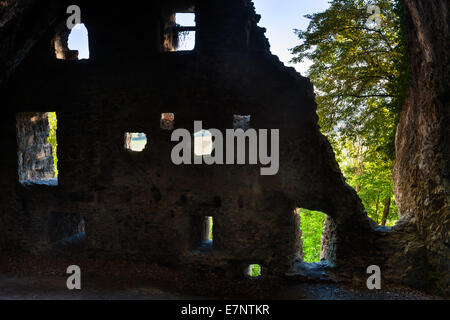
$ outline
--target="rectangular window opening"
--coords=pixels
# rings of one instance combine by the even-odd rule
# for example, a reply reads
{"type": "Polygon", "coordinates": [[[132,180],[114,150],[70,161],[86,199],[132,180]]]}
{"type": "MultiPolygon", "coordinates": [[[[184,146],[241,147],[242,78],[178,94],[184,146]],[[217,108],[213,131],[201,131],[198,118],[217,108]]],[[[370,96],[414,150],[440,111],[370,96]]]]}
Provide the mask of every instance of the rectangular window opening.
{"type": "Polygon", "coordinates": [[[197,156],[211,155],[213,151],[213,143],[212,134],[210,131],[202,129],[202,130],[194,133],[194,154],[197,156]]]}
{"type": "Polygon", "coordinates": [[[298,214],[300,222],[300,254],[305,262],[310,263],[316,262],[320,262],[323,257],[322,246],[322,237],[325,223],[327,216],[325,213],[317,211],[313,211],[302,208],[296,208],[295,213],[298,214]]]}
{"type": "Polygon", "coordinates": [[[172,113],[162,113],[161,116],[160,125],[161,129],[166,130],[172,130],[174,129],[174,125],[175,115],[172,113]]]}
{"type": "Polygon", "coordinates": [[[124,146],[126,150],[129,150],[135,152],[141,152],[146,148],[147,144],[147,137],[145,133],[134,133],[126,132],[124,136],[124,146]]]}
{"type": "Polygon", "coordinates": [[[196,41],[196,18],[195,13],[189,12],[178,12],[171,15],[166,23],[165,27],[164,40],[163,47],[165,52],[184,51],[190,51],[194,50],[196,41]]]}
{"type": "Polygon", "coordinates": [[[16,126],[18,150],[18,168],[19,182],[24,185],[31,184],[38,184],[52,186],[58,185],[58,173],[57,142],[56,131],[57,133],[57,118],[55,112],[26,112],[24,113],[18,113],[16,126]]]}
{"type": "Polygon", "coordinates": [[[201,230],[200,239],[201,241],[197,249],[199,252],[204,253],[210,252],[212,250],[213,242],[213,217],[211,216],[203,216],[205,217],[201,217],[201,230]]]}
{"type": "Polygon", "coordinates": [[[262,270],[261,265],[257,264],[250,264],[248,268],[248,275],[252,278],[257,278],[261,276],[262,272],[262,270]]]}
{"type": "Polygon", "coordinates": [[[203,218],[203,241],[208,241],[212,242],[213,240],[213,217],[211,216],[207,216],[203,218]]]}
{"type": "Polygon", "coordinates": [[[245,131],[249,129],[250,128],[250,124],[251,116],[249,115],[234,115],[233,124],[234,130],[241,129],[245,131]]]}

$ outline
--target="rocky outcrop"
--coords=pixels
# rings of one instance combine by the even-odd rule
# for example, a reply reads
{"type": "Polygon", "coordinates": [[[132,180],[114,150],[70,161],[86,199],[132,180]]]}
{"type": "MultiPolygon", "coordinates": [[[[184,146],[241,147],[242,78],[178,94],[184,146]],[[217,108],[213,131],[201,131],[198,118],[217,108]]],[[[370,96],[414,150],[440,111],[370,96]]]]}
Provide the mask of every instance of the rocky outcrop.
{"type": "Polygon", "coordinates": [[[411,70],[411,89],[404,106],[396,136],[396,160],[394,174],[396,201],[399,208],[399,214],[412,221],[426,249],[427,255],[421,254],[421,258],[426,259],[434,270],[427,270],[431,278],[438,280],[436,286],[448,291],[450,286],[448,269],[450,260],[449,242],[450,234],[450,187],[449,183],[450,131],[450,106],[449,102],[450,64],[449,2],[438,0],[405,0],[405,28],[410,50],[411,70]]]}

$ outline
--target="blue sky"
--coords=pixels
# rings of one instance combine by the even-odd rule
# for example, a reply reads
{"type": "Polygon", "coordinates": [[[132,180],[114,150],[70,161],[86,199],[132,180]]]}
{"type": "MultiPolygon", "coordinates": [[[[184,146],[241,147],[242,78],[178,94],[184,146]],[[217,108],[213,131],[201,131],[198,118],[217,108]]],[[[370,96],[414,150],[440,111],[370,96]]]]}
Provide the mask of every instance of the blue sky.
{"type": "Polygon", "coordinates": [[[89,54],[88,35],[88,31],[83,23],[79,24],[77,24],[72,30],[69,36],[68,41],[68,48],[71,50],[78,50],[79,52],[79,59],[89,59],[89,54]]]}
{"type": "MultiPolygon", "coordinates": [[[[308,62],[293,65],[288,62],[292,59],[292,55],[289,50],[299,44],[299,39],[294,33],[294,28],[305,30],[309,24],[309,20],[303,17],[304,15],[324,11],[329,7],[328,0],[253,0],[257,13],[262,16],[259,26],[263,27],[267,29],[266,36],[269,40],[272,53],[276,55],[287,65],[295,67],[304,76],[309,66],[308,62]]],[[[87,31],[83,24],[75,26],[69,38],[69,49],[79,50],[79,58],[84,59],[89,58],[89,53],[87,41],[87,31]]],[[[189,25],[193,25],[193,14],[177,15],[177,23],[185,26],[189,25]]],[[[190,49],[189,39],[186,38],[185,49],[190,49]]]]}
{"type": "Polygon", "coordinates": [[[304,18],[304,15],[324,11],[329,7],[328,0],[253,0],[257,13],[262,16],[259,26],[263,27],[267,29],[266,36],[269,40],[271,47],[271,52],[279,57],[281,61],[287,65],[295,67],[304,76],[309,65],[308,62],[293,65],[289,63],[293,56],[288,49],[295,47],[301,42],[294,33],[293,29],[300,29],[305,30],[309,23],[309,19],[304,18]]]}

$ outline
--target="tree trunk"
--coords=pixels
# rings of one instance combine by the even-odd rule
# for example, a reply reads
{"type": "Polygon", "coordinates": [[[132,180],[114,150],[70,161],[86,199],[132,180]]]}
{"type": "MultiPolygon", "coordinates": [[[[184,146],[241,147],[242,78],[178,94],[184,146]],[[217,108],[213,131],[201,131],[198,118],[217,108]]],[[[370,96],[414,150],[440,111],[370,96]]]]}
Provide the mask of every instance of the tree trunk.
{"type": "Polygon", "coordinates": [[[376,204],[376,208],[375,213],[376,223],[378,223],[378,211],[379,207],[380,193],[378,193],[377,198],[376,204]]]}
{"type": "Polygon", "coordinates": [[[386,221],[388,217],[390,209],[391,198],[390,196],[386,198],[384,204],[383,216],[382,217],[381,225],[384,226],[386,225],[386,221]]]}
{"type": "MultiPolygon", "coordinates": [[[[363,174],[364,170],[364,158],[363,147],[360,141],[361,140],[358,140],[357,145],[356,163],[355,168],[355,176],[357,177],[359,177],[363,174]]],[[[358,194],[361,188],[358,182],[355,187],[355,190],[358,194]]]]}

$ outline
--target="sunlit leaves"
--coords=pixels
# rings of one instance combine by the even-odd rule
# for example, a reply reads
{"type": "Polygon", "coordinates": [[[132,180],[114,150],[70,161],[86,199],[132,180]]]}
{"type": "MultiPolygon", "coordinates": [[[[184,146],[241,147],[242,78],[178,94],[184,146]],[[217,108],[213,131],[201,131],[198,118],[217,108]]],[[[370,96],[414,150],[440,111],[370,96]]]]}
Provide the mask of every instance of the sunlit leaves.
{"type": "Polygon", "coordinates": [[[312,20],[306,31],[295,30],[302,43],[292,50],[295,56],[292,61],[300,62],[306,58],[311,59],[313,63],[308,74],[317,89],[321,130],[332,139],[342,137],[354,139],[361,135],[365,137],[365,144],[380,144],[378,140],[380,123],[386,130],[387,134],[381,134],[386,139],[384,147],[380,149],[388,157],[393,158],[393,151],[387,149],[394,137],[392,127],[395,127],[398,116],[400,99],[404,92],[406,72],[404,63],[406,50],[401,37],[400,28],[400,19],[396,12],[395,2],[388,0],[380,0],[375,3],[381,8],[382,28],[378,30],[367,28],[366,23],[368,18],[367,7],[372,1],[354,0],[333,0],[328,11],[307,16],[312,20]]]}
{"type": "MultiPolygon", "coordinates": [[[[294,63],[309,59],[313,62],[309,70],[309,76],[316,89],[320,129],[328,138],[332,144],[347,182],[357,190],[369,215],[377,221],[383,209],[383,201],[392,195],[392,169],[394,158],[394,144],[396,128],[402,103],[409,86],[407,50],[401,28],[400,9],[400,2],[396,0],[332,0],[327,11],[306,16],[311,20],[307,30],[295,30],[302,43],[292,49],[294,63]],[[367,9],[370,4],[379,6],[381,14],[381,29],[372,29],[367,23],[369,16],[367,9]]],[[[392,204],[391,217],[396,215],[396,207],[392,204]]]]}
{"type": "Polygon", "coordinates": [[[54,165],[55,178],[59,177],[58,176],[58,170],[57,163],[58,165],[57,150],[57,138],[56,134],[57,128],[57,120],[56,113],[54,112],[49,112],[48,115],[49,126],[49,130],[48,143],[51,144],[52,148],[53,161],[54,165]]]}
{"type": "Polygon", "coordinates": [[[302,238],[304,258],[303,260],[307,262],[316,262],[320,261],[321,245],[321,239],[324,226],[324,223],[326,219],[326,215],[324,213],[306,210],[307,209],[299,209],[297,214],[300,214],[300,227],[302,231],[302,238]]]}

